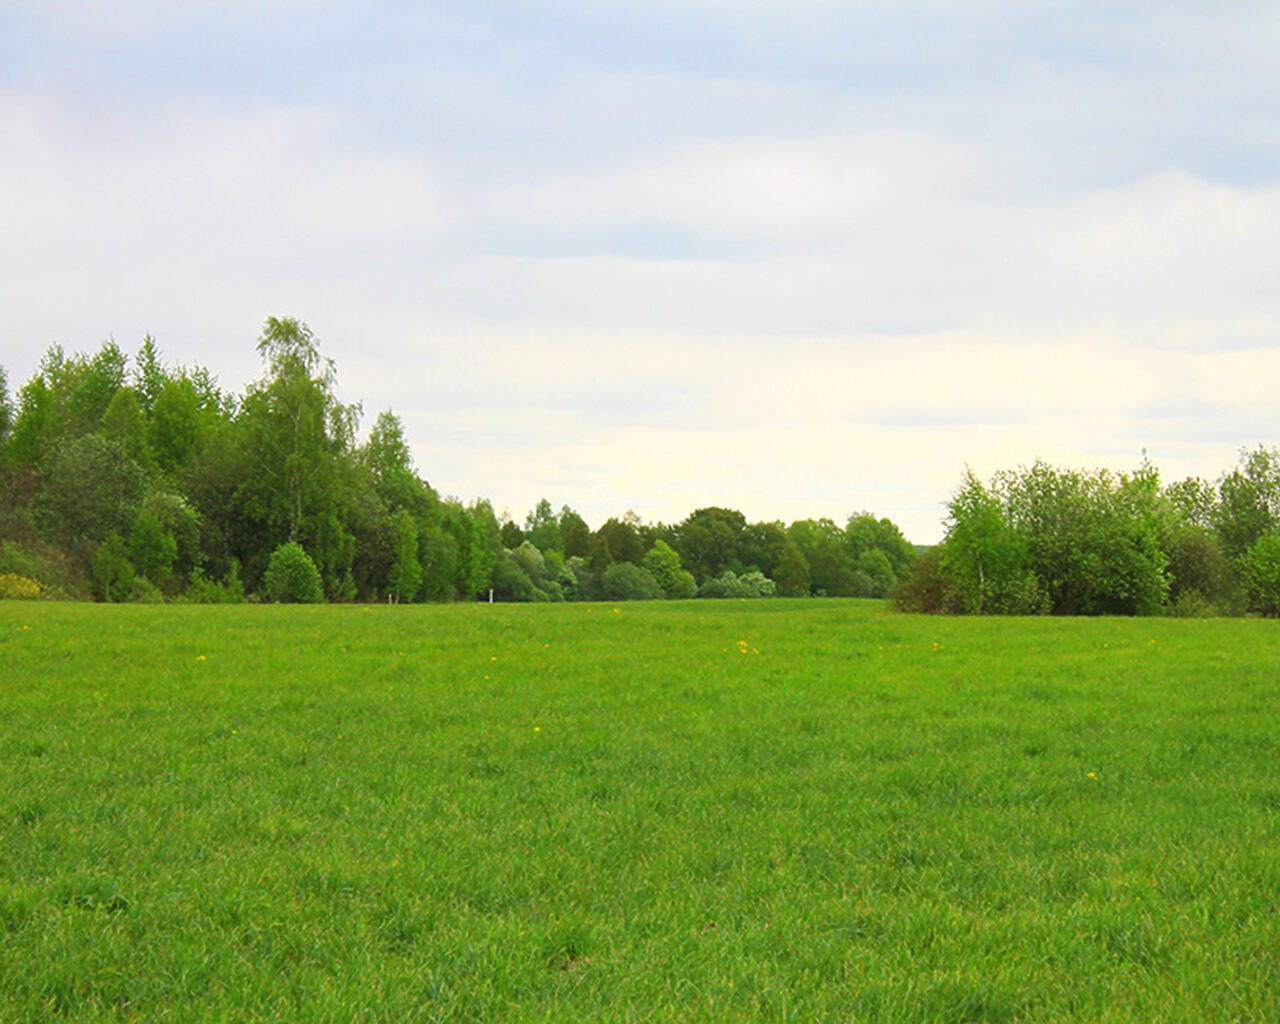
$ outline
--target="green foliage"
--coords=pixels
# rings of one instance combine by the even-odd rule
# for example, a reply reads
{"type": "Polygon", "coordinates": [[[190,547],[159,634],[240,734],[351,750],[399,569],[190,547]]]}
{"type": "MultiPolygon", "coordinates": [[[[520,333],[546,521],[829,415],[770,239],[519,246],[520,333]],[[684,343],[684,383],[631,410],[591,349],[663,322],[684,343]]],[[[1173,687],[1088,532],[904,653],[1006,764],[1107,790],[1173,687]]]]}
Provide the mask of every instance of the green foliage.
{"type": "Polygon", "coordinates": [[[560,522],[549,501],[543,497],[528,515],[524,529],[525,538],[537,548],[544,553],[554,550],[564,550],[560,522]]]}
{"type": "Polygon", "coordinates": [[[644,553],[644,545],[638,526],[638,519],[633,513],[629,513],[622,518],[609,518],[596,532],[596,539],[603,547],[612,562],[624,562],[639,565],[644,553]]]}
{"type": "Polygon", "coordinates": [[[132,388],[122,387],[113,396],[102,417],[101,430],[103,435],[117,442],[128,457],[144,470],[150,469],[154,462],[148,439],[148,426],[137,394],[132,388]]]}
{"type": "Polygon", "coordinates": [[[657,540],[642,560],[642,566],[659,585],[667,598],[676,599],[687,599],[697,596],[697,587],[692,575],[682,567],[678,553],[663,540],[657,540]]]}
{"type": "Polygon", "coordinates": [[[149,443],[156,463],[161,472],[173,476],[190,466],[198,453],[205,435],[212,431],[212,421],[216,414],[203,405],[195,384],[190,378],[184,376],[176,379],[166,379],[153,399],[149,423],[149,443]]]}
{"type": "Polygon", "coordinates": [[[350,518],[344,505],[345,498],[342,504],[329,504],[315,514],[306,516],[299,523],[298,538],[313,559],[321,576],[323,589],[329,599],[340,601],[354,600],[355,592],[352,568],[356,554],[356,539],[349,527],[350,518]]]}
{"type": "Polygon", "coordinates": [[[1223,477],[1219,484],[1219,498],[1216,508],[1216,526],[1229,555],[1237,557],[1243,554],[1265,535],[1280,527],[1280,451],[1260,446],[1254,450],[1243,452],[1239,466],[1223,477]]]}
{"type": "Polygon", "coordinates": [[[1241,602],[1239,577],[1217,533],[1198,523],[1177,518],[1167,524],[1161,544],[1168,557],[1168,572],[1170,581],[1169,600],[1172,606],[1186,605],[1181,614],[1190,614],[1190,609],[1213,609],[1219,613],[1227,614],[1237,609],[1241,602]]]}
{"type": "Polygon", "coordinates": [[[338,401],[335,370],[304,323],[290,318],[268,318],[258,344],[265,372],[241,399],[220,392],[207,369],[167,369],[152,338],[145,338],[132,368],[113,341],[91,355],[68,355],[55,345],[12,403],[0,369],[0,535],[53,558],[56,581],[14,571],[68,595],[89,589],[94,555],[112,532],[126,539],[126,555],[136,574],[169,592],[198,591],[239,563],[251,588],[262,588],[272,551],[285,540],[299,541],[315,564],[328,599],[458,600],[483,595],[492,583],[511,600],[603,599],[605,572],[616,564],[635,564],[657,581],[664,594],[765,592],[880,597],[902,590],[905,601],[985,613],[1146,614],[1165,608],[1177,614],[1241,610],[1245,605],[1245,556],[1264,537],[1280,529],[1280,453],[1264,446],[1242,453],[1239,466],[1213,485],[1194,477],[1163,488],[1149,464],[1129,475],[1059,469],[1038,463],[980,482],[968,476],[956,494],[944,553],[909,579],[917,554],[892,522],[859,511],[842,528],[830,519],[751,523],[732,508],[701,507],[677,526],[643,522],[633,513],[607,520],[594,534],[574,509],[541,498],[522,525],[499,521],[489,503],[442,500],[414,470],[402,423],[391,410],[379,415],[364,445],[354,443],[359,407],[338,401]]]}
{"type": "Polygon", "coordinates": [[[0,573],[31,579],[37,583],[45,596],[56,598],[65,597],[69,581],[67,567],[59,563],[57,550],[36,550],[10,540],[2,540],[0,544],[0,573]]]}
{"type": "Polygon", "coordinates": [[[368,440],[361,450],[360,458],[379,480],[385,477],[412,473],[412,459],[400,419],[393,411],[387,410],[378,415],[372,428],[368,440]]]}
{"type": "Polygon", "coordinates": [[[739,576],[739,583],[752,592],[746,596],[761,597],[772,597],[776,595],[776,585],[773,581],[757,570],[751,570],[739,576]]]}
{"type": "Polygon", "coordinates": [[[968,610],[967,601],[960,582],[950,566],[946,547],[937,544],[925,551],[916,561],[908,578],[898,584],[891,596],[893,604],[899,611],[932,614],[959,614],[968,610]]]}
{"type": "Polygon", "coordinates": [[[1158,610],[1167,596],[1166,556],[1159,546],[1158,477],[1149,465],[1130,476],[1115,477],[1105,470],[1087,473],[1071,470],[1055,470],[1040,462],[1021,473],[1006,477],[1007,505],[1012,523],[1028,540],[1030,567],[1044,583],[1056,614],[1152,614],[1158,610]]]}
{"type": "Polygon", "coordinates": [[[83,539],[98,542],[111,533],[127,533],[145,488],[145,475],[118,442],[94,433],[64,440],[51,453],[44,486],[34,502],[37,521],[47,535],[69,546],[76,545],[83,539]]]}
{"type": "Polygon", "coordinates": [[[153,584],[150,580],[141,575],[136,575],[132,581],[125,600],[138,604],[164,604],[164,596],[160,589],[153,584]]]}
{"type": "Polygon", "coordinates": [[[346,532],[336,510],[342,499],[348,459],[359,408],[341,404],[335,396],[336,373],[332,362],[322,357],[310,329],[295,319],[271,317],[257,345],[267,365],[267,374],[250,388],[239,411],[246,447],[255,462],[254,473],[241,484],[246,499],[253,504],[278,539],[301,539],[304,519],[311,519],[311,541],[328,572],[331,586],[350,568],[343,557],[346,532]]]}
{"type": "Polygon", "coordinates": [[[789,542],[784,524],[780,522],[747,523],[737,537],[738,559],[744,566],[758,570],[771,578],[775,578],[778,567],[785,555],[785,549],[789,542]]]}
{"type": "Polygon", "coordinates": [[[601,573],[594,569],[585,557],[575,556],[566,560],[566,570],[572,575],[574,582],[573,589],[563,588],[569,600],[594,601],[604,600],[600,580],[601,573]]]}
{"type": "MultiPolygon", "coordinates": [[[[564,600],[573,601],[583,599],[580,581],[573,565],[567,563],[556,569],[554,580],[564,600]]],[[[574,562],[581,563],[582,559],[575,559],[574,562]]]]}
{"type": "MultiPolygon", "coordinates": [[[[13,421],[14,412],[8,389],[7,377],[4,367],[0,366],[0,456],[4,453],[8,440],[13,421]]],[[[0,458],[0,464],[4,461],[0,458]]]]}
{"type": "Polygon", "coordinates": [[[1280,533],[1270,533],[1259,538],[1242,557],[1243,572],[1250,610],[1269,617],[1280,617],[1280,533]]]}
{"type": "Polygon", "coordinates": [[[811,592],[811,580],[808,563],[799,547],[788,537],[780,552],[772,577],[775,583],[778,596],[789,597],[809,596],[811,592]]]}
{"type": "Polygon", "coordinates": [[[422,569],[418,557],[418,535],[416,525],[411,515],[403,508],[392,515],[393,528],[395,536],[395,556],[389,579],[389,593],[395,602],[412,601],[418,593],[422,580],[422,569]]]}
{"type": "Polygon", "coordinates": [[[179,599],[181,603],[192,604],[238,604],[246,602],[243,584],[240,578],[238,562],[233,560],[226,580],[219,582],[209,579],[198,568],[193,570],[189,584],[179,599]]]}
{"type": "Polygon", "coordinates": [[[963,598],[966,610],[975,614],[992,613],[1018,614],[1027,611],[1017,606],[1029,574],[1034,577],[1030,562],[1030,545],[1027,537],[1015,529],[1008,512],[997,495],[988,490],[967,468],[961,486],[948,505],[949,525],[945,550],[946,567],[954,579],[963,598]]]}
{"type": "Polygon", "coordinates": [[[151,508],[143,508],[136,517],[129,535],[128,555],[135,568],[156,587],[163,588],[169,583],[177,556],[177,543],[172,533],[164,528],[157,513],[151,508]]]}
{"type": "Polygon", "coordinates": [[[446,528],[451,529],[459,547],[457,594],[463,598],[478,596],[491,586],[490,581],[503,554],[500,526],[491,504],[486,500],[478,500],[465,509],[455,503],[446,502],[444,507],[446,528]]]}
{"type": "Polygon", "coordinates": [[[864,573],[871,581],[872,591],[864,596],[884,597],[900,581],[908,576],[917,557],[916,549],[905,539],[897,525],[886,518],[877,518],[867,511],[851,516],[845,528],[845,537],[856,571],[864,573]]]}
{"type": "Polygon", "coordinates": [[[161,391],[169,379],[154,338],[149,333],[144,336],[143,341],[135,358],[133,375],[134,387],[142,406],[148,413],[152,412],[161,391]]]}
{"type": "Polygon", "coordinates": [[[524,572],[536,588],[540,588],[547,576],[547,568],[545,558],[541,551],[529,540],[525,539],[517,548],[510,552],[511,557],[524,572]]]}
{"type": "Polygon", "coordinates": [[[20,390],[17,416],[11,429],[8,445],[9,455],[18,462],[29,467],[35,467],[41,465],[59,427],[58,415],[55,406],[55,397],[43,374],[39,374],[26,383],[20,390]]]}
{"type": "Polygon", "coordinates": [[[726,570],[717,577],[705,581],[698,590],[698,597],[715,599],[773,597],[776,591],[774,583],[758,571],[752,571],[739,575],[730,570],[726,570]]]}
{"type": "Polygon", "coordinates": [[[1198,591],[1194,589],[1186,589],[1181,591],[1170,601],[1169,608],[1170,615],[1176,618],[1207,618],[1218,617],[1224,613],[1221,607],[1215,604],[1198,591]]]}
{"type": "Polygon", "coordinates": [[[509,519],[504,519],[501,525],[501,539],[503,547],[510,551],[519,547],[524,541],[524,534],[519,525],[509,519]]]}
{"type": "MultiPolygon", "coordinates": [[[[464,595],[458,588],[458,583],[460,556],[459,543],[453,534],[437,523],[432,523],[419,535],[419,561],[422,573],[421,592],[425,599],[436,601],[452,600],[464,595]]],[[[473,596],[469,592],[464,596],[473,596]]]]}
{"type": "Polygon", "coordinates": [[[600,577],[601,596],[606,600],[615,601],[648,600],[660,599],[665,596],[662,588],[649,572],[637,565],[627,562],[617,562],[604,570],[600,577]]]}
{"type": "Polygon", "coordinates": [[[574,557],[586,557],[590,552],[591,530],[579,514],[566,505],[561,510],[559,521],[562,550],[567,559],[574,557]]]}
{"type": "Polygon", "coordinates": [[[164,532],[171,536],[175,543],[175,556],[172,566],[173,571],[183,577],[188,577],[205,562],[202,547],[203,525],[201,516],[180,493],[166,490],[153,490],[144,495],[139,511],[154,514],[164,532]]]}
{"type": "Polygon", "coordinates": [[[503,601],[529,602],[535,600],[539,592],[522,567],[509,553],[505,553],[493,569],[491,586],[496,600],[503,601]]]}
{"type": "Polygon", "coordinates": [[[1217,492],[1213,485],[1199,478],[1188,478],[1169,485],[1164,492],[1173,516],[1176,520],[1189,526],[1210,529],[1217,523],[1219,516],[1217,492]]]}
{"type": "Polygon", "coordinates": [[[40,583],[35,580],[12,573],[0,572],[0,600],[37,600],[46,596],[40,583]]]}
{"type": "Polygon", "coordinates": [[[136,572],[128,557],[127,545],[120,535],[113,531],[100,544],[93,556],[91,567],[94,595],[99,601],[116,602],[128,600],[136,581],[136,572]]]}
{"type": "Polygon", "coordinates": [[[1168,593],[1167,556],[1160,543],[1164,510],[1157,473],[1147,464],[1134,474],[1116,477],[1105,471],[1091,473],[1054,468],[1038,461],[1033,466],[999,474],[988,488],[968,473],[951,502],[944,563],[968,611],[979,613],[1033,614],[1048,610],[1058,614],[1153,614],[1163,606],[1168,593]]]}
{"type": "Polygon", "coordinates": [[[718,575],[727,569],[737,571],[743,568],[739,553],[739,540],[746,527],[745,517],[740,511],[718,507],[706,507],[695,511],[678,526],[676,547],[684,565],[693,575],[699,584],[718,575]]]}
{"type": "Polygon", "coordinates": [[[58,441],[75,439],[98,429],[113,398],[125,384],[125,357],[116,344],[108,341],[92,356],[75,356],[68,358],[58,346],[50,347],[37,373],[20,391],[18,415],[13,427],[11,451],[19,461],[32,466],[43,466],[58,441]]]}
{"type": "Polygon", "coordinates": [[[852,556],[846,535],[831,519],[823,518],[795,521],[788,529],[788,536],[799,552],[808,570],[811,592],[818,596],[855,596],[859,592],[852,556]]]}
{"type": "Polygon", "coordinates": [[[298,542],[285,542],[272,553],[264,580],[264,593],[268,600],[279,603],[316,603],[325,599],[320,573],[314,562],[298,542]]]}

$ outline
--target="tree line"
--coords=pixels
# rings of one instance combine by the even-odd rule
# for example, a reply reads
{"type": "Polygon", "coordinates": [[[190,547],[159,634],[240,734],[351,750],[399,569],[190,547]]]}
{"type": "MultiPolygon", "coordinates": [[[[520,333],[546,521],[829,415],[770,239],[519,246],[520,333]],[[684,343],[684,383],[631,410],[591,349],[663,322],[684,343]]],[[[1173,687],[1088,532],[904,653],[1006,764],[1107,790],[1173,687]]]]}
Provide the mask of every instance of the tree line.
{"type": "Polygon", "coordinates": [[[1167,614],[1190,616],[1251,613],[1280,616],[1280,451],[1262,446],[1242,452],[1238,465],[1213,482],[1194,477],[1162,485],[1157,469],[1146,461],[1131,474],[1054,467],[1043,462],[1001,472],[985,483],[967,470],[949,504],[945,541],[926,553],[894,595],[898,607],[913,611],[984,614],[1144,615],[1167,614]]]}
{"type": "Polygon", "coordinates": [[[362,408],[338,400],[336,370],[305,323],[289,318],[269,318],[257,343],[264,373],[240,395],[224,392],[206,368],[168,365],[150,335],[131,359],[111,340],[94,353],[69,355],[55,345],[13,397],[0,367],[0,597],[212,602],[252,600],[445,601],[486,597],[515,601],[827,595],[885,597],[909,577],[918,554],[891,521],[860,512],[841,525],[829,519],[751,523],[736,509],[702,507],[677,524],[645,523],[630,512],[592,529],[573,508],[540,501],[522,524],[495,513],[491,502],[441,496],[414,468],[401,421],[390,410],[377,415],[364,441],[357,439],[362,408]]]}

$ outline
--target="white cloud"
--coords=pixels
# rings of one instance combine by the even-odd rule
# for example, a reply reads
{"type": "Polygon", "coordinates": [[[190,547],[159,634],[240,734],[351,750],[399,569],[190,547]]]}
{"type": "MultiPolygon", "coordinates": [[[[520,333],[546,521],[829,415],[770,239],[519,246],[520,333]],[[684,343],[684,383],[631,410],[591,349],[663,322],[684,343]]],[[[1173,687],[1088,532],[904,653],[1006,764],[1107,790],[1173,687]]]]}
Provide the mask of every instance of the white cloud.
{"type": "MultiPolygon", "coordinates": [[[[1020,4],[911,5],[915,17],[954,17],[1000,48],[987,67],[925,33],[938,77],[920,77],[921,56],[892,49],[913,27],[892,4],[810,4],[810,22],[781,7],[706,3],[690,13],[629,9],[644,30],[672,21],[672,52],[623,70],[592,65],[571,6],[543,6],[537,39],[521,37],[503,4],[486,9],[494,63],[455,68],[434,48],[416,62],[407,43],[383,66],[372,35],[352,40],[361,55],[313,90],[286,47],[275,75],[226,82],[181,79],[181,61],[122,96],[11,79],[0,97],[0,207],[6,227],[0,274],[13,298],[0,329],[0,361],[18,386],[52,339],[85,350],[111,332],[128,349],[149,329],[172,359],[207,364],[234,390],[259,371],[252,341],[267,314],[304,317],[338,363],[344,397],[403,415],[424,474],[448,493],[492,496],[519,516],[540,496],[580,507],[594,523],[628,508],[669,520],[707,503],[738,505],[753,518],[842,517],[863,507],[897,518],[915,540],[935,539],[943,502],[967,461],[981,474],[1039,457],[1078,464],[1134,465],[1145,446],[1170,477],[1226,469],[1238,446],[1274,437],[1270,387],[1280,369],[1280,298],[1271,279],[1280,260],[1280,188],[1261,160],[1280,140],[1263,101],[1275,16],[1253,11],[1254,33],[1204,5],[1127,9],[1118,21],[1085,4],[1079,29],[1056,35],[1020,4]],[[715,67],[699,67],[693,23],[732,30],[736,50],[715,67]],[[846,29],[868,11],[885,31],[878,64],[846,29]],[[1243,72],[1226,74],[1201,37],[1238,54],[1243,72]],[[779,31],[786,42],[750,76],[752,53],[779,31]],[[846,76],[832,56],[858,43],[846,76]]],[[[201,21],[141,3],[110,23],[107,5],[62,5],[54,22],[77,41],[193,39],[201,21]]],[[[287,27],[293,4],[261,14],[287,27]]],[[[75,65],[74,47],[54,42],[64,66],[75,65]]]]}

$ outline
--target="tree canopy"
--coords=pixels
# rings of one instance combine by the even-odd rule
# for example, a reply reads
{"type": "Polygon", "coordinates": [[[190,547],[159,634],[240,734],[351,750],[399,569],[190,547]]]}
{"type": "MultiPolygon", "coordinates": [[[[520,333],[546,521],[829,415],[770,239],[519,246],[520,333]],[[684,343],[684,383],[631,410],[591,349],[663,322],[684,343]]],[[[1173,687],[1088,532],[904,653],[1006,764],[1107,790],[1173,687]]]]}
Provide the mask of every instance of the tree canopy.
{"type": "Polygon", "coordinates": [[[0,569],[20,593],[106,600],[241,600],[300,594],[332,601],[569,600],[801,596],[888,597],[907,610],[980,614],[1280,614],[1280,450],[1263,446],[1242,450],[1238,464],[1213,481],[1194,478],[1165,483],[1147,460],[1130,472],[1060,467],[1041,462],[1002,471],[985,481],[966,470],[949,501],[945,540],[922,557],[890,520],[859,510],[842,523],[828,517],[751,523],[740,510],[708,504],[675,523],[646,522],[629,510],[593,528],[571,507],[540,498],[521,522],[488,502],[440,495],[415,467],[405,425],[391,409],[380,412],[360,441],[361,405],[340,399],[336,369],[305,322],[272,316],[256,341],[263,374],[239,395],[223,391],[207,368],[167,365],[156,340],[147,335],[132,359],[111,339],[90,355],[50,347],[33,376],[15,391],[0,366],[0,569]],[[296,585],[281,589],[283,565],[296,585]]]}
{"type": "Polygon", "coordinates": [[[392,410],[380,412],[360,441],[361,406],[340,399],[336,368],[308,326],[295,318],[270,317],[256,342],[263,373],[240,394],[224,392],[208,369],[168,365],[155,338],[146,335],[131,360],[113,340],[91,355],[68,354],[55,345],[14,398],[0,367],[0,570],[31,580],[30,593],[115,600],[313,600],[315,579],[325,600],[449,601],[489,597],[508,600],[601,600],[850,593],[881,596],[906,574],[913,553],[892,524],[860,513],[845,531],[834,528],[830,550],[802,546],[783,523],[750,523],[738,510],[707,506],[677,524],[647,523],[629,511],[592,528],[572,507],[541,498],[520,523],[488,503],[440,496],[415,468],[404,424],[392,410]],[[853,585],[831,585],[842,572],[854,574],[853,585]]]}
{"type": "Polygon", "coordinates": [[[1272,585],[1275,546],[1280,535],[1280,452],[1263,447],[1242,451],[1240,462],[1214,485],[1196,478],[1162,485],[1156,468],[1147,461],[1130,473],[1055,467],[1043,462],[999,473],[986,483],[967,470],[950,501],[947,534],[935,557],[921,560],[897,598],[901,607],[926,611],[966,611],[977,614],[1228,614],[1246,611],[1276,615],[1272,585]]]}

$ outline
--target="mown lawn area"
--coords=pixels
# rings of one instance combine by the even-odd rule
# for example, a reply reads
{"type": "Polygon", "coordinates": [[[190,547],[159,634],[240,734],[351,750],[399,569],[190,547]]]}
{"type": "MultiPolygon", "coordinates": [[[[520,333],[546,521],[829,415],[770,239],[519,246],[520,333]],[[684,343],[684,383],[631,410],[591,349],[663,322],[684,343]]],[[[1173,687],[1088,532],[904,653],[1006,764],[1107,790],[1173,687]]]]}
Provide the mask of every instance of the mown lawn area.
{"type": "Polygon", "coordinates": [[[875,601],[756,601],[599,605],[122,607],[0,603],[0,1021],[1280,1021],[1280,626],[1263,620],[951,619],[897,615],[875,601]]]}

